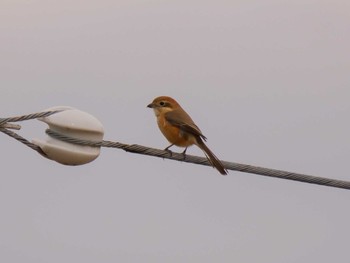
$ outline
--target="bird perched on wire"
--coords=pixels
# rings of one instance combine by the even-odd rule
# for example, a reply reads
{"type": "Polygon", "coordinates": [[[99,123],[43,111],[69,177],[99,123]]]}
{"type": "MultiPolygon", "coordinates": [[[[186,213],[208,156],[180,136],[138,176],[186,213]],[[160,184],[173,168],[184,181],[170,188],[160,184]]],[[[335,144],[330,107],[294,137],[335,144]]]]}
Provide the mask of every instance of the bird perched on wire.
{"type": "Polygon", "coordinates": [[[221,162],[205,144],[206,138],[191,118],[173,98],[166,96],[161,96],[154,99],[147,107],[151,108],[153,109],[157,119],[158,127],[169,142],[172,143],[164,150],[167,150],[174,145],[181,147],[185,147],[184,156],[188,147],[195,144],[204,152],[209,161],[222,175],[226,175],[227,171],[221,162]]]}

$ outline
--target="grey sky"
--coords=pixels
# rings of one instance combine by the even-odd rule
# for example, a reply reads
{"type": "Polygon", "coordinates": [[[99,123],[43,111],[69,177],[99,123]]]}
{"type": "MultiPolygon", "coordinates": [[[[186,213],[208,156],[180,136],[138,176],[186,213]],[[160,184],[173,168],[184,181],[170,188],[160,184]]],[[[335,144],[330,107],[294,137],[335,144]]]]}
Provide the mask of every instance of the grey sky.
{"type": "MultiPolygon", "coordinates": [[[[168,95],[177,99],[208,138],[208,145],[220,159],[350,181],[348,166],[350,152],[349,140],[350,90],[350,2],[341,0],[325,1],[257,1],[83,1],[3,0],[0,4],[0,33],[1,115],[5,117],[36,112],[53,106],[66,105],[88,112],[98,118],[105,126],[105,139],[163,148],[168,144],[158,130],[153,112],[145,106],[158,95],[168,95]]],[[[223,178],[212,168],[126,153],[120,150],[103,149],[98,160],[83,166],[69,167],[47,160],[7,136],[0,134],[2,167],[0,190],[0,262],[269,262],[347,262],[350,237],[348,204],[350,196],[348,191],[234,172],[223,178]]],[[[36,121],[22,123],[21,134],[28,138],[44,138],[45,124],[36,121]]],[[[191,147],[187,153],[203,155],[200,150],[191,147]]]]}

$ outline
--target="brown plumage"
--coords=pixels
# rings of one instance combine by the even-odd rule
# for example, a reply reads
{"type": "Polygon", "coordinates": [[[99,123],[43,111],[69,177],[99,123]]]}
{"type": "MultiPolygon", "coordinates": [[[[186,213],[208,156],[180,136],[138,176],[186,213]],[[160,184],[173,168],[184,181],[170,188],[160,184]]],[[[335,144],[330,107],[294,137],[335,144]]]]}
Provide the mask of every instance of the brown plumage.
{"type": "Polygon", "coordinates": [[[157,118],[158,127],[166,138],[171,144],[167,149],[174,145],[181,147],[185,147],[184,154],[188,147],[194,144],[203,150],[207,158],[210,162],[221,174],[226,175],[227,171],[221,162],[209,148],[205,144],[206,138],[191,118],[173,98],[165,96],[161,96],[154,99],[147,107],[152,108],[157,118]]]}

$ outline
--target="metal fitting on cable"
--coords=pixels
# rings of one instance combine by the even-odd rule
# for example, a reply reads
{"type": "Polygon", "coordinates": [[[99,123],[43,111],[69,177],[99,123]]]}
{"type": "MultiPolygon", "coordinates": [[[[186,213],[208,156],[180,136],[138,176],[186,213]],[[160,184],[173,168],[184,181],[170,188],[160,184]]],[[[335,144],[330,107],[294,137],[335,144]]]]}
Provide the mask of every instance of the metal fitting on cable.
{"type": "Polygon", "coordinates": [[[8,129],[19,130],[21,129],[21,126],[17,124],[7,123],[2,123],[4,124],[0,124],[0,128],[4,128],[8,129]]]}

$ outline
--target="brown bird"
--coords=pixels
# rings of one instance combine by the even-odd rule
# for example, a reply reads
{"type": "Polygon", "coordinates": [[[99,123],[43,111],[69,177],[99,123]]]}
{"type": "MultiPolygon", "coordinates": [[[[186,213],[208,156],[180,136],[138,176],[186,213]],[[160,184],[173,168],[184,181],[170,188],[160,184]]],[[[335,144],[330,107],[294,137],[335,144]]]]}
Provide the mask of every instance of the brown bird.
{"type": "Polygon", "coordinates": [[[165,96],[161,96],[154,99],[147,107],[152,108],[157,118],[158,127],[169,142],[172,143],[164,150],[167,150],[174,145],[181,147],[185,147],[184,156],[188,147],[194,144],[198,146],[205,154],[210,163],[223,175],[227,175],[227,171],[221,162],[205,144],[206,138],[191,118],[173,98],[165,96]]]}

